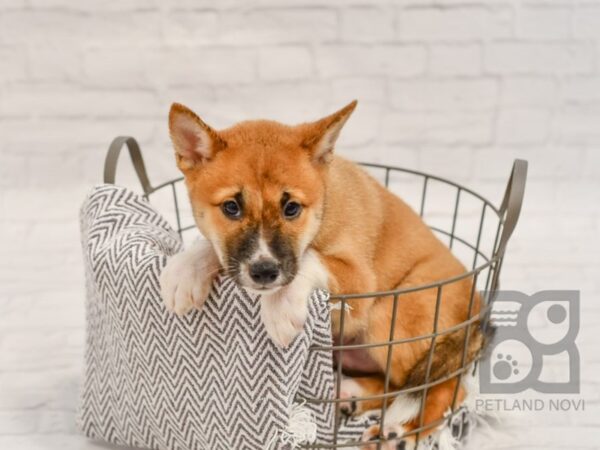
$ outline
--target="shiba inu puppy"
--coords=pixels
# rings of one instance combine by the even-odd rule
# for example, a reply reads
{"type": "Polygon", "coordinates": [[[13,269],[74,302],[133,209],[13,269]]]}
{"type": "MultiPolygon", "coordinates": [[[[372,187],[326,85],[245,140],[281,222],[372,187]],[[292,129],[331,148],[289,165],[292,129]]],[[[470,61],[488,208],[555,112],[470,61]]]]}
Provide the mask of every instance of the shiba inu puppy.
{"type": "MultiPolygon", "coordinates": [[[[365,293],[422,285],[464,274],[465,268],[436,237],[413,210],[355,164],[333,154],[335,142],[357,103],[353,102],[337,112],[318,121],[291,126],[271,121],[246,121],[218,132],[206,124],[193,112],[180,104],[172,104],[168,122],[178,167],[183,172],[196,224],[207,240],[171,258],[161,277],[162,294],[167,308],[181,315],[193,308],[201,308],[219,271],[233,277],[239,285],[261,294],[261,314],[264,325],[274,341],[285,348],[302,329],[307,313],[307,298],[315,288],[325,288],[334,294],[365,293]]],[[[444,285],[439,296],[437,289],[419,290],[401,295],[397,304],[396,322],[392,324],[392,296],[350,300],[348,311],[332,310],[332,328],[335,337],[340,331],[340,314],[345,314],[344,332],[337,343],[386,343],[392,334],[395,340],[427,335],[434,329],[436,303],[440,302],[436,331],[441,332],[480,312],[479,298],[472,295],[472,281],[468,278],[444,285]]],[[[430,387],[424,401],[423,420],[425,425],[437,422],[452,405],[457,379],[441,380],[461,367],[462,358],[472,361],[483,343],[478,326],[472,325],[469,347],[463,356],[464,331],[438,336],[431,363],[427,363],[431,339],[416,340],[394,346],[391,357],[390,390],[422,385],[426,379],[443,381],[430,387]]],[[[349,398],[383,393],[388,346],[346,351],[338,362],[346,370],[363,374],[342,382],[343,395],[349,398]]],[[[418,394],[399,396],[390,406],[383,433],[393,439],[382,448],[397,448],[394,438],[419,427],[420,400],[418,394]]],[[[382,400],[358,402],[354,414],[381,407],[382,400]]],[[[378,426],[366,431],[365,440],[379,435],[378,426]]],[[[465,393],[459,387],[456,403],[460,404],[465,393]]],[[[411,445],[415,437],[407,436],[403,446],[411,445]]]]}

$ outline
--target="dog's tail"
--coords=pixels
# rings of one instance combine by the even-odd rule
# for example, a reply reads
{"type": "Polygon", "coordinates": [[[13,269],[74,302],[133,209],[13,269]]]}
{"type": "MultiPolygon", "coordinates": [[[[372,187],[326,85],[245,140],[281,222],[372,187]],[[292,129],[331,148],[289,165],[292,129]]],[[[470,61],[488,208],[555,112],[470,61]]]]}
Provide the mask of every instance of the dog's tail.
{"type": "MultiPolygon", "coordinates": [[[[426,351],[424,355],[414,366],[400,390],[414,388],[446,378],[450,380],[456,380],[460,369],[469,367],[476,360],[483,355],[494,334],[494,330],[489,324],[483,330],[479,321],[478,321],[471,324],[469,328],[468,344],[465,351],[465,333],[468,332],[464,328],[448,334],[438,340],[435,345],[430,361],[430,350],[426,351]]],[[[410,392],[397,395],[389,407],[385,420],[393,420],[399,423],[406,423],[416,420],[420,413],[423,421],[423,398],[426,390],[422,388],[410,392]]],[[[434,428],[425,429],[423,437],[432,432],[434,428]]],[[[448,403],[447,408],[455,406],[448,403]]],[[[419,421],[420,426],[424,423],[419,421]]]]}
{"type": "MultiPolygon", "coordinates": [[[[483,332],[481,321],[475,321],[469,328],[469,335],[468,344],[465,353],[465,329],[458,330],[447,335],[436,342],[430,364],[429,361],[429,349],[411,370],[402,388],[412,388],[444,378],[464,367],[468,367],[473,362],[481,357],[494,333],[494,329],[488,324],[483,332]]],[[[422,391],[415,391],[419,397],[422,391]]]]}

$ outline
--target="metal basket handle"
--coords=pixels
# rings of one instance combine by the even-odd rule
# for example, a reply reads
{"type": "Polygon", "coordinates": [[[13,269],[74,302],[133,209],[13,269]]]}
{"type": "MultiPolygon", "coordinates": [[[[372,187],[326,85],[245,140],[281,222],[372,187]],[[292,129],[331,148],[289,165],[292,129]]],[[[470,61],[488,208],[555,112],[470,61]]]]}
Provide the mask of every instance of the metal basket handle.
{"type": "Polygon", "coordinates": [[[507,244],[515,228],[520,215],[525,190],[528,167],[527,161],[519,159],[515,159],[500,210],[501,217],[504,217],[504,224],[497,251],[499,255],[503,255],[507,244]]]}
{"type": "Polygon", "coordinates": [[[148,195],[154,191],[149,181],[139,144],[132,136],[119,136],[114,139],[110,145],[105,159],[104,172],[104,183],[113,184],[115,183],[116,170],[119,156],[124,144],[127,146],[131,160],[145,195],[148,195]]]}

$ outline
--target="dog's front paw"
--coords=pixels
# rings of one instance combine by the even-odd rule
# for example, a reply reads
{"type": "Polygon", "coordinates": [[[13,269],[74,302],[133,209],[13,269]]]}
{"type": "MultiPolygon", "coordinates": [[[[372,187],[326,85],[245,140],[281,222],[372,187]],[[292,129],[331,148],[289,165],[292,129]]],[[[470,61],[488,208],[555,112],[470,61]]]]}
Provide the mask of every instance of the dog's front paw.
{"type": "Polygon", "coordinates": [[[200,309],[209,295],[213,281],[218,273],[219,267],[217,258],[209,243],[198,243],[191,248],[172,257],[163,270],[160,277],[161,293],[166,308],[180,316],[187,314],[194,307],[200,309]]]}
{"type": "Polygon", "coordinates": [[[185,264],[185,258],[180,258],[178,255],[171,259],[163,271],[160,278],[161,292],[165,306],[169,311],[174,312],[180,316],[187,314],[193,307],[201,308],[209,294],[214,277],[205,274],[191,266],[185,264]]]}
{"type": "Polygon", "coordinates": [[[276,293],[263,296],[261,300],[261,312],[262,320],[268,334],[275,343],[280,347],[287,348],[292,341],[302,330],[307,317],[308,309],[307,305],[308,297],[313,289],[300,291],[290,287],[282,289],[276,293]]]}
{"type": "Polygon", "coordinates": [[[271,338],[279,347],[283,348],[287,348],[291,343],[295,337],[299,335],[303,328],[303,326],[296,326],[293,322],[289,321],[282,321],[277,323],[273,323],[272,326],[267,329],[267,331],[271,338]]]}

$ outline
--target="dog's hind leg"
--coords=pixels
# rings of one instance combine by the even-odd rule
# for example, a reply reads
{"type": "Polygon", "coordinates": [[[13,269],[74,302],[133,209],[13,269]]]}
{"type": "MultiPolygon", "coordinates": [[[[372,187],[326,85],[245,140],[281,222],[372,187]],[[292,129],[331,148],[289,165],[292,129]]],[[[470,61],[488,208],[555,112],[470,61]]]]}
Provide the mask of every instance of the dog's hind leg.
{"type": "MultiPolygon", "coordinates": [[[[382,445],[382,449],[389,450],[401,449],[410,450],[416,448],[417,438],[421,441],[445,424],[444,416],[452,407],[456,386],[458,382],[456,377],[430,388],[423,403],[423,408],[421,412],[421,396],[412,396],[415,408],[410,411],[414,415],[406,422],[392,413],[393,404],[390,410],[390,414],[386,414],[385,422],[383,426],[383,438],[388,441],[382,445]]],[[[364,441],[377,439],[380,433],[380,425],[374,425],[366,430],[362,437],[364,441]]],[[[455,406],[460,405],[465,398],[465,390],[459,385],[455,406]]]]}
{"type": "Polygon", "coordinates": [[[379,395],[384,393],[384,386],[385,380],[382,375],[374,375],[370,376],[345,378],[341,381],[341,386],[340,397],[347,400],[340,405],[341,410],[348,415],[357,416],[371,410],[374,414],[379,415],[384,400],[380,398],[369,400],[354,400],[357,398],[379,395]]]}

